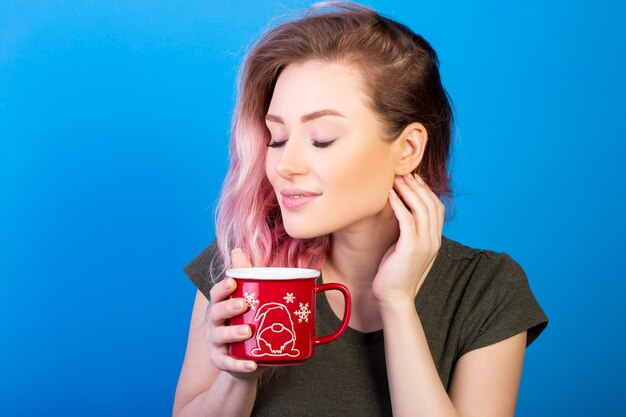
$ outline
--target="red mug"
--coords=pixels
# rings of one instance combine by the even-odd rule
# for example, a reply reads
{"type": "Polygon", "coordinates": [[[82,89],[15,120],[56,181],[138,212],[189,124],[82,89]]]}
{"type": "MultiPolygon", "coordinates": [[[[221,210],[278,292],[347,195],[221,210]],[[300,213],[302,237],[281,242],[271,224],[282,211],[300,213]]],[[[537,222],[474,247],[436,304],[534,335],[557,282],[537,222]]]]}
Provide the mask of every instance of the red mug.
{"type": "Polygon", "coordinates": [[[313,269],[269,267],[228,269],[225,276],[234,278],[238,286],[230,297],[243,299],[248,305],[246,312],[229,320],[230,325],[249,325],[253,334],[248,340],[229,344],[229,355],[239,359],[251,360],[262,365],[287,365],[300,364],[313,356],[315,346],[331,342],[340,337],[348,326],[351,310],[351,299],[348,289],[339,283],[315,284],[321,272],[313,269]],[[332,334],[320,337],[315,337],[315,317],[316,295],[322,291],[337,290],[343,293],[345,302],[344,315],[340,327],[332,334]]]}

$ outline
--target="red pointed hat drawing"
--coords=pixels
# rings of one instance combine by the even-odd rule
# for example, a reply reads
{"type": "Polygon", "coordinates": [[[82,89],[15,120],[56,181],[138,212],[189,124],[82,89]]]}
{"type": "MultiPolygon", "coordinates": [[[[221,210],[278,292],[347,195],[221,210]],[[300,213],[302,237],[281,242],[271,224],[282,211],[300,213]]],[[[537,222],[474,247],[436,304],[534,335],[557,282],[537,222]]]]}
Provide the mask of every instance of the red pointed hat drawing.
{"type": "Polygon", "coordinates": [[[301,352],[295,348],[296,337],[293,322],[286,306],[279,303],[270,302],[262,305],[257,311],[255,317],[255,321],[260,321],[256,334],[257,347],[252,350],[253,356],[274,356],[278,357],[282,356],[297,357],[301,352]]]}

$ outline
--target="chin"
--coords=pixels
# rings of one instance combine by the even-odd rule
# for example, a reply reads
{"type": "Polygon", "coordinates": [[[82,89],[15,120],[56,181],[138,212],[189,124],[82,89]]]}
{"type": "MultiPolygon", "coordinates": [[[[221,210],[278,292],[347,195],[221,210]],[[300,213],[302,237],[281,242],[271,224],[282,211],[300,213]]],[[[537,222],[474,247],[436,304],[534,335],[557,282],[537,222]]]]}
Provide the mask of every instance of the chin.
{"type": "Polygon", "coordinates": [[[286,227],[285,229],[288,235],[293,238],[303,240],[312,239],[324,235],[322,234],[316,233],[312,231],[304,230],[297,230],[293,231],[290,229],[286,227]]]}
{"type": "Polygon", "coordinates": [[[285,230],[289,236],[295,239],[299,239],[303,240],[316,238],[328,234],[324,230],[307,227],[294,227],[291,225],[283,223],[285,230]]]}

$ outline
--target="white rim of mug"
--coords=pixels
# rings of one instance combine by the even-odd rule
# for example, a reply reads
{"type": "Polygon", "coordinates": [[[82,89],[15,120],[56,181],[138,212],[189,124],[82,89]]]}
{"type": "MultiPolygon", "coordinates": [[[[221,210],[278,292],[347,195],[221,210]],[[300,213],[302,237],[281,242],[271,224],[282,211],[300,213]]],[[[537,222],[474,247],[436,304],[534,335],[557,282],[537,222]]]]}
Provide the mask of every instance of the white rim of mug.
{"type": "Polygon", "coordinates": [[[276,267],[252,267],[250,268],[239,268],[229,269],[225,271],[226,276],[234,278],[240,278],[264,280],[280,280],[301,279],[316,278],[320,276],[320,270],[300,268],[276,267]]]}

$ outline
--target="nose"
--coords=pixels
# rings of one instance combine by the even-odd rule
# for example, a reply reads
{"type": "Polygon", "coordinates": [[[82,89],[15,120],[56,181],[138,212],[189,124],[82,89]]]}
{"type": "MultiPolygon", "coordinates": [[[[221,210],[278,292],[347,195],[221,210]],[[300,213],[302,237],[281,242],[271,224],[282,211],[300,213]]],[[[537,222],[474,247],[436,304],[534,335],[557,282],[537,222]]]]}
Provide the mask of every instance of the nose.
{"type": "Polygon", "coordinates": [[[295,175],[301,175],[308,172],[308,166],[306,152],[303,146],[304,141],[294,138],[289,138],[279,150],[279,155],[276,161],[275,170],[280,176],[286,178],[295,175]]]}

